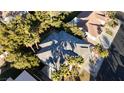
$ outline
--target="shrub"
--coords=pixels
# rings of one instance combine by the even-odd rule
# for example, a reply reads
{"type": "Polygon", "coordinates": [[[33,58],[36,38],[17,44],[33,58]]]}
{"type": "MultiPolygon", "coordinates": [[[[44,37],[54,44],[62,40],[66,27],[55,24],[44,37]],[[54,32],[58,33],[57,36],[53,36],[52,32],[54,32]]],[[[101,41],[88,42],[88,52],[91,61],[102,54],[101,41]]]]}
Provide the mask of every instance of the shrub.
{"type": "Polygon", "coordinates": [[[99,55],[103,58],[104,58],[108,57],[109,53],[108,50],[102,48],[102,46],[98,44],[98,46],[97,44],[94,48],[97,52],[98,50],[99,55]]]}
{"type": "Polygon", "coordinates": [[[100,53],[101,57],[104,58],[108,57],[109,53],[108,50],[102,50],[100,53]]]}

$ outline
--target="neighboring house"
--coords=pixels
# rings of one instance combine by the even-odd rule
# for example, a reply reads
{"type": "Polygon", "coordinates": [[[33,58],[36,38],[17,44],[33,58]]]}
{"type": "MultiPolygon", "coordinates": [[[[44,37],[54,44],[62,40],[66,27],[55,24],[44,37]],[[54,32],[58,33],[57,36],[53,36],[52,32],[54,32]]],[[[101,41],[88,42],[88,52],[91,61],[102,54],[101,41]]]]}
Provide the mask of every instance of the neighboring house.
{"type": "Polygon", "coordinates": [[[82,11],[79,15],[72,20],[73,23],[77,25],[80,29],[86,32],[88,42],[93,43],[91,44],[96,44],[97,40],[99,39],[99,35],[101,34],[103,30],[102,29],[104,26],[107,20],[107,16],[106,18],[105,13],[103,10],[102,12],[98,11],[100,12],[96,11],[91,12],[93,11],[82,11]]]}
{"type": "Polygon", "coordinates": [[[7,80],[8,81],[37,81],[34,77],[25,70],[17,77],[17,78],[13,80],[10,76],[7,80]]]}
{"type": "Polygon", "coordinates": [[[82,40],[79,39],[69,34],[64,31],[59,31],[61,32],[54,32],[43,41],[40,45],[41,49],[37,54],[37,55],[41,61],[45,64],[46,64],[46,65],[42,71],[50,78],[51,78],[51,73],[56,69],[60,70],[59,69],[61,63],[62,65],[65,61],[66,63],[65,56],[69,55],[70,56],[78,56],[78,55],[83,57],[85,61],[85,62],[89,62],[88,61],[91,56],[90,49],[90,43],[89,45],[86,41],[82,40]]]}
{"type": "Polygon", "coordinates": [[[26,11],[0,11],[0,20],[5,23],[7,23],[11,20],[13,19],[18,15],[22,16],[24,14],[28,12],[26,11]]]}

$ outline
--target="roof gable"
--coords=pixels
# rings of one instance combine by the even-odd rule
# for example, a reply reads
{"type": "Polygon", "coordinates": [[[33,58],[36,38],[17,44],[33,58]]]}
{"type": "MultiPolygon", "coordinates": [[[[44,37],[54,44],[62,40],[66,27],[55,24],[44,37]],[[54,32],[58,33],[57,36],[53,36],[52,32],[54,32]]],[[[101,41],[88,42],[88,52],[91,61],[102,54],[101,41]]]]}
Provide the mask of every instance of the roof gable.
{"type": "Polygon", "coordinates": [[[36,81],[36,79],[30,75],[27,71],[24,70],[15,80],[16,81],[36,81]]]}

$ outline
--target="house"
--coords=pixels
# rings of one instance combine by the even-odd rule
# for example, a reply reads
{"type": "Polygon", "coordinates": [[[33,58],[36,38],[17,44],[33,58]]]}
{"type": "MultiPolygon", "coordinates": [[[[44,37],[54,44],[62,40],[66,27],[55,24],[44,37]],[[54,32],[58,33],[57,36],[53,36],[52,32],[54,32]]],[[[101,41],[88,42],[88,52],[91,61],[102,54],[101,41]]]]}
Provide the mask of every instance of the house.
{"type": "Polygon", "coordinates": [[[91,44],[96,44],[97,41],[99,41],[99,36],[102,32],[104,30],[102,30],[108,18],[105,16],[105,12],[103,11],[82,11],[79,15],[72,20],[73,23],[77,25],[80,29],[86,32],[88,42],[93,43],[91,44]]]}
{"type": "Polygon", "coordinates": [[[15,79],[13,79],[10,77],[6,80],[8,81],[37,81],[34,77],[25,70],[15,79]]]}
{"type": "Polygon", "coordinates": [[[46,65],[42,70],[44,73],[45,74],[50,78],[51,78],[51,74],[55,69],[59,69],[61,63],[62,65],[65,61],[66,63],[65,56],[69,55],[70,56],[78,56],[78,55],[83,57],[84,58],[84,62],[88,62],[89,58],[91,57],[90,48],[90,43],[89,45],[86,41],[82,40],[79,39],[69,34],[64,31],[59,31],[61,32],[55,32],[48,36],[40,45],[41,49],[37,54],[37,55],[42,62],[46,65]]]}

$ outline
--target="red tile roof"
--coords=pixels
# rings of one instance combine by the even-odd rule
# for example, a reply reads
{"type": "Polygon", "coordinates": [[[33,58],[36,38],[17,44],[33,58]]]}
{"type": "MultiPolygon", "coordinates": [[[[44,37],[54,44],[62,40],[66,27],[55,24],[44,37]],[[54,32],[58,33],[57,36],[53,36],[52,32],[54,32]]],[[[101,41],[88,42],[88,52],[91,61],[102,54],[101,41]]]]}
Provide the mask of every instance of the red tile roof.
{"type": "Polygon", "coordinates": [[[86,11],[84,11],[80,13],[77,17],[78,18],[87,18],[87,22],[85,24],[83,19],[81,23],[80,21],[77,25],[80,27],[82,26],[83,28],[84,24],[87,28],[88,32],[92,35],[96,37],[100,34],[98,29],[100,29],[102,25],[102,22],[106,22],[107,18],[103,15],[105,15],[105,12],[101,11],[103,12],[97,11],[92,12],[86,11]]]}

